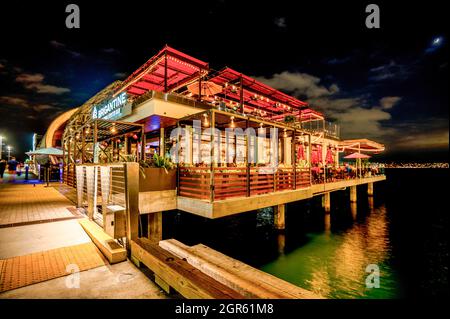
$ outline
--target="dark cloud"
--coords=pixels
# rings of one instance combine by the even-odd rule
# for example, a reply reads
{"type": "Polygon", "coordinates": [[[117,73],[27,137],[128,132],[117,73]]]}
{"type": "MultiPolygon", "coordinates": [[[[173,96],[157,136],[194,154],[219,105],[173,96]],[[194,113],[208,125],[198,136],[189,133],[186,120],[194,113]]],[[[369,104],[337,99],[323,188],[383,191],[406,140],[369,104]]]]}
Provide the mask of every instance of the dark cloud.
{"type": "Polygon", "coordinates": [[[120,54],[120,51],[114,48],[105,48],[101,50],[103,51],[102,52],[109,54],[120,54]]]}
{"type": "Polygon", "coordinates": [[[287,27],[286,18],[284,17],[277,17],[279,18],[275,18],[274,23],[278,28],[285,28],[287,27]]]}
{"type": "Polygon", "coordinates": [[[70,92],[70,88],[60,87],[56,86],[47,84],[44,83],[44,75],[39,73],[32,74],[30,73],[22,73],[16,76],[16,82],[20,83],[27,89],[32,90],[38,93],[51,94],[55,94],[57,95],[65,93],[70,92]]]}
{"type": "Polygon", "coordinates": [[[120,78],[125,78],[127,75],[127,73],[123,72],[116,72],[115,74],[114,72],[114,77],[117,78],[122,79],[120,78]]]}
{"type": "Polygon", "coordinates": [[[79,58],[83,55],[79,52],[71,49],[69,49],[67,45],[61,42],[55,40],[51,40],[50,43],[51,46],[56,49],[66,53],[70,55],[71,57],[75,58],[79,58]]]}
{"type": "Polygon", "coordinates": [[[332,65],[336,65],[348,63],[351,59],[351,57],[349,56],[341,58],[332,58],[326,61],[327,64],[332,65]]]}
{"type": "Polygon", "coordinates": [[[394,61],[392,59],[389,63],[378,66],[370,69],[369,72],[369,80],[373,81],[396,80],[403,80],[408,78],[411,74],[411,69],[407,66],[402,64],[398,64],[394,61]]]}
{"type": "Polygon", "coordinates": [[[0,104],[3,104],[15,106],[25,107],[25,108],[29,107],[29,102],[24,99],[19,97],[5,96],[1,96],[0,99],[0,104]]]}
{"type": "Polygon", "coordinates": [[[389,142],[392,135],[401,134],[397,129],[389,125],[392,118],[390,111],[401,101],[401,97],[397,96],[385,96],[374,102],[367,101],[367,95],[352,95],[347,92],[342,92],[339,88],[339,84],[335,83],[328,86],[323,85],[320,78],[311,74],[301,73],[294,73],[287,71],[275,74],[270,77],[259,77],[258,79],[267,84],[290,93],[298,97],[305,97],[305,99],[312,107],[323,111],[327,118],[336,120],[341,127],[341,133],[343,138],[360,138],[365,137],[374,139],[381,142],[389,142]]]}

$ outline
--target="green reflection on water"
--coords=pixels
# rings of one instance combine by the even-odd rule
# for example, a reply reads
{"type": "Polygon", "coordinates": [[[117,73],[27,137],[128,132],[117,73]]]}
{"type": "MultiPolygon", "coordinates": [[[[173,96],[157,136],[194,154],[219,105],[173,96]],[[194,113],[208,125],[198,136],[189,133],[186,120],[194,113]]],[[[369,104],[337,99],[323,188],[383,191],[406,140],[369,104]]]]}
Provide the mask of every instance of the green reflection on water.
{"type": "MultiPolygon", "coordinates": [[[[333,233],[330,226],[330,215],[326,213],[324,231],[319,233],[307,233],[308,239],[306,244],[286,254],[280,254],[279,258],[261,267],[262,270],[294,284],[329,298],[399,298],[398,283],[394,271],[389,263],[391,254],[388,232],[388,221],[385,207],[381,206],[371,211],[362,223],[355,222],[351,228],[333,233]],[[376,264],[380,270],[380,288],[366,288],[366,267],[370,264],[376,264]]],[[[283,251],[284,241],[283,234],[279,238],[280,251],[283,251]]],[[[356,220],[356,206],[351,207],[352,215],[356,220]]]]}

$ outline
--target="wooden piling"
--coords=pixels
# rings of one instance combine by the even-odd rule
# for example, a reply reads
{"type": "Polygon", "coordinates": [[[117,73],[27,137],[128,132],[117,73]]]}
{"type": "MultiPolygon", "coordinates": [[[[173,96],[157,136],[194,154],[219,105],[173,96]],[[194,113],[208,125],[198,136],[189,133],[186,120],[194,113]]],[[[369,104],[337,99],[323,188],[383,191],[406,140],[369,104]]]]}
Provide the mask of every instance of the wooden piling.
{"type": "Polygon", "coordinates": [[[350,186],[350,202],[356,202],[357,200],[357,187],[355,186],[350,186]]]}
{"type": "Polygon", "coordinates": [[[328,213],[329,213],[331,209],[331,205],[330,192],[326,193],[322,196],[322,206],[327,214],[328,213]]]}
{"type": "Polygon", "coordinates": [[[285,204],[279,204],[281,205],[274,206],[274,227],[279,230],[284,230],[285,228],[285,204]]]}
{"type": "Polygon", "coordinates": [[[368,189],[367,187],[367,192],[368,196],[373,196],[374,192],[373,186],[375,185],[372,183],[368,183],[367,185],[368,189]]]}
{"type": "Polygon", "coordinates": [[[163,239],[162,238],[162,212],[155,212],[157,213],[152,213],[148,214],[148,238],[149,240],[158,242],[163,239]]]}

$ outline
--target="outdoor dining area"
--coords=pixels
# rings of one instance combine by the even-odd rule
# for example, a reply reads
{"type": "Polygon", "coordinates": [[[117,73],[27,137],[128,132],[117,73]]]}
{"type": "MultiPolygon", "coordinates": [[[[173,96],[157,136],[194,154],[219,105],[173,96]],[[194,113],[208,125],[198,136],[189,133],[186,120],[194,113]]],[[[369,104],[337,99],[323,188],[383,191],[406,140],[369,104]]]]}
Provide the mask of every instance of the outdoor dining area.
{"type": "Polygon", "coordinates": [[[332,150],[328,148],[325,161],[323,161],[320,157],[321,152],[312,152],[311,169],[311,180],[312,184],[317,184],[335,182],[337,181],[376,176],[384,174],[384,164],[370,163],[368,159],[372,156],[357,152],[342,156],[343,161],[334,161],[334,155],[332,150]]]}

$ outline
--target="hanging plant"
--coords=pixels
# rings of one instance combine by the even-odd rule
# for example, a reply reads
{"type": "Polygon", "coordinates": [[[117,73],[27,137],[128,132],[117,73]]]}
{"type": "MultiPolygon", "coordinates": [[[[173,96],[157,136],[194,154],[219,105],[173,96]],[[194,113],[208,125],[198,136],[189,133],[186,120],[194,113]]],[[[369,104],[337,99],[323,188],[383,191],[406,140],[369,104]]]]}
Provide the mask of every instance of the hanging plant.
{"type": "Polygon", "coordinates": [[[284,117],[284,122],[287,123],[291,123],[295,122],[296,118],[296,117],[292,115],[288,115],[284,117]]]}

